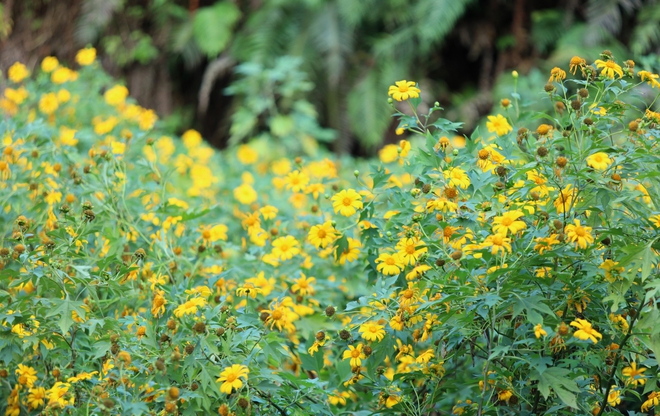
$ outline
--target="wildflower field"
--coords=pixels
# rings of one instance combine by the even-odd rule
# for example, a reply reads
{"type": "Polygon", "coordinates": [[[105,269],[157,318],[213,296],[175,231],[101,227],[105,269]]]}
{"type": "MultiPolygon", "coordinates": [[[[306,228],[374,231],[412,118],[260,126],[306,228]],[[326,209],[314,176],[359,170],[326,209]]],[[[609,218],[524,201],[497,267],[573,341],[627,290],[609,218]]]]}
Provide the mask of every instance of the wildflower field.
{"type": "Polygon", "coordinates": [[[395,81],[382,98],[390,101],[401,142],[383,147],[376,161],[338,158],[328,152],[291,154],[273,141],[248,142],[221,152],[213,149],[192,129],[177,138],[163,135],[155,112],[136,105],[126,88],[103,73],[92,48],[80,50],[71,69],[49,56],[32,73],[20,62],[7,70],[0,128],[0,409],[6,415],[201,415],[635,415],[652,414],[660,403],[658,355],[660,351],[659,273],[660,227],[660,113],[654,112],[660,77],[604,52],[591,62],[577,56],[551,72],[546,86],[539,85],[535,102],[523,102],[515,90],[471,137],[457,136],[458,122],[445,120],[439,104],[425,105],[415,81],[395,81]],[[553,110],[541,114],[528,109],[538,102],[553,110]]]}

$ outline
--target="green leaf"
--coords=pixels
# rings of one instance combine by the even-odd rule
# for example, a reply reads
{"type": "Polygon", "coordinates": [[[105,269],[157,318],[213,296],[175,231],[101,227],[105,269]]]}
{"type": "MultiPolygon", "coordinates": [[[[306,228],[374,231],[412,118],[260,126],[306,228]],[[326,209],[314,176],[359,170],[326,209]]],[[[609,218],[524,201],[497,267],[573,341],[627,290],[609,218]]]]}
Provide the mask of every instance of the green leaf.
{"type": "Polygon", "coordinates": [[[335,255],[338,260],[340,258],[342,253],[348,249],[349,245],[348,240],[345,234],[343,234],[335,243],[335,255]]]}
{"type": "Polygon", "coordinates": [[[232,3],[227,1],[223,1],[215,4],[213,6],[200,8],[194,17],[193,26],[193,36],[200,49],[210,57],[216,56],[225,49],[232,35],[232,28],[239,18],[241,13],[237,6],[232,3]]]}
{"type": "Polygon", "coordinates": [[[540,373],[537,371],[531,375],[531,380],[539,380],[538,389],[546,400],[550,394],[550,389],[553,389],[562,402],[566,405],[574,408],[578,408],[575,392],[579,394],[580,390],[575,381],[566,376],[571,372],[567,369],[555,367],[551,367],[540,373]]]}
{"type": "Polygon", "coordinates": [[[543,321],[541,314],[550,315],[554,315],[551,309],[547,305],[542,302],[544,298],[540,296],[523,297],[519,297],[515,293],[514,295],[518,298],[513,307],[514,307],[513,317],[519,316],[523,309],[526,313],[528,320],[533,323],[542,323],[543,321]]]}
{"type": "Polygon", "coordinates": [[[74,323],[72,316],[72,312],[75,311],[80,316],[84,318],[86,312],[82,308],[83,302],[79,301],[73,301],[65,299],[66,300],[53,300],[58,306],[49,312],[46,316],[49,317],[59,314],[61,316],[58,323],[63,335],[67,333],[70,328],[74,323]]]}
{"type": "Polygon", "coordinates": [[[294,121],[292,117],[285,115],[276,115],[270,119],[270,125],[271,131],[273,135],[279,137],[283,137],[289,135],[293,131],[294,127],[294,121]]]}

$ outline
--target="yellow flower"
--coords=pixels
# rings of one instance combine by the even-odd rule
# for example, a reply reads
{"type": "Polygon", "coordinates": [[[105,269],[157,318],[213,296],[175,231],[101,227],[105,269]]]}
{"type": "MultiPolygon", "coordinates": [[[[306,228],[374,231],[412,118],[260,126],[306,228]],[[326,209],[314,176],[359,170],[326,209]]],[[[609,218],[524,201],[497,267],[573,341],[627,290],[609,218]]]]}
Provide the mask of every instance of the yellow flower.
{"type": "Polygon", "coordinates": [[[62,104],[67,102],[70,100],[71,96],[70,92],[66,89],[62,88],[64,89],[60,89],[57,93],[57,98],[59,103],[62,104]]]}
{"type": "Polygon", "coordinates": [[[253,283],[246,282],[243,286],[236,289],[236,295],[242,297],[250,297],[254,299],[256,298],[256,297],[261,291],[260,289],[255,287],[253,283]]]}
{"type": "Polygon", "coordinates": [[[657,215],[654,215],[649,218],[652,223],[656,228],[660,228],[660,214],[655,214],[657,215]]]}
{"type": "Polygon", "coordinates": [[[405,265],[411,265],[416,263],[420,256],[428,251],[427,247],[425,247],[425,243],[418,238],[403,238],[397,243],[396,248],[398,251],[399,258],[401,262],[405,265]]]}
{"type": "Polygon", "coordinates": [[[75,73],[68,68],[64,67],[58,67],[51,75],[51,81],[56,84],[62,84],[72,80],[76,77],[75,73]]]}
{"type": "Polygon", "coordinates": [[[636,190],[642,193],[643,194],[642,199],[644,203],[649,204],[651,203],[651,200],[650,195],[648,191],[644,185],[640,183],[639,183],[633,188],[636,190]]]}
{"type": "Polygon", "coordinates": [[[42,60],[41,67],[42,71],[46,73],[49,73],[56,69],[59,65],[59,62],[57,58],[53,56],[48,56],[42,60]]]}
{"type": "Polygon", "coordinates": [[[639,71],[637,75],[639,76],[642,82],[647,81],[647,83],[653,87],[653,88],[660,87],[660,82],[657,80],[660,76],[657,74],[650,73],[649,71],[641,70],[643,71],[639,71]]]}
{"type": "Polygon", "coordinates": [[[18,377],[19,383],[24,385],[28,387],[28,388],[32,388],[34,384],[37,380],[37,373],[35,369],[31,367],[22,364],[18,364],[18,368],[14,371],[18,377]]]}
{"type": "Polygon", "coordinates": [[[494,255],[501,251],[503,255],[507,252],[511,253],[511,238],[507,238],[506,236],[499,233],[495,233],[495,234],[488,236],[481,245],[485,248],[491,247],[491,253],[494,255]]]}
{"type": "Polygon", "coordinates": [[[573,201],[575,197],[575,193],[573,189],[572,190],[572,185],[568,184],[564,189],[560,190],[559,194],[557,198],[553,203],[558,213],[563,213],[567,211],[572,207],[573,201]]]}
{"type": "Polygon", "coordinates": [[[273,241],[272,245],[273,247],[272,251],[272,255],[281,260],[288,260],[301,253],[299,246],[298,248],[299,243],[294,237],[289,235],[289,236],[280,237],[273,241]]]}
{"type": "Polygon", "coordinates": [[[620,397],[621,393],[619,389],[614,386],[612,386],[612,388],[609,393],[607,399],[608,404],[613,407],[616,406],[621,403],[621,399],[620,397]]]}
{"type": "Polygon", "coordinates": [[[126,145],[124,142],[121,142],[113,140],[110,145],[111,145],[111,149],[113,154],[118,155],[122,155],[125,153],[126,145]]]}
{"type": "Polygon", "coordinates": [[[241,204],[248,205],[256,201],[258,197],[257,192],[249,184],[245,183],[234,189],[233,193],[236,200],[238,200],[241,204]]]}
{"type": "Polygon", "coordinates": [[[62,145],[69,146],[75,146],[79,141],[74,137],[77,131],[78,130],[71,129],[65,126],[61,126],[59,130],[60,134],[59,138],[62,145]]]}
{"type": "Polygon", "coordinates": [[[367,358],[363,351],[363,344],[359,343],[356,347],[349,345],[349,349],[343,352],[343,360],[350,359],[350,363],[351,367],[358,367],[362,365],[362,360],[367,358]]]}
{"type": "Polygon", "coordinates": [[[308,241],[318,249],[320,248],[324,248],[335,240],[337,236],[333,227],[331,221],[326,221],[325,223],[313,226],[311,228],[308,234],[308,241]]]}
{"type": "Polygon", "coordinates": [[[153,110],[143,110],[139,116],[139,121],[138,125],[141,130],[146,131],[151,129],[159,118],[153,110]]]}
{"type": "Polygon", "coordinates": [[[197,131],[193,129],[190,129],[183,133],[182,138],[185,147],[189,149],[193,149],[197,147],[201,144],[203,140],[201,134],[197,131]]]}
{"type": "Polygon", "coordinates": [[[357,210],[363,208],[362,197],[359,193],[352,189],[343,190],[338,193],[332,197],[333,207],[335,212],[347,217],[355,214],[357,210]]]}
{"type": "Polygon", "coordinates": [[[248,145],[240,145],[237,152],[237,157],[240,163],[247,165],[253,164],[257,162],[258,158],[258,154],[253,148],[248,145]]]}
{"type": "Polygon", "coordinates": [[[179,318],[185,315],[196,314],[198,307],[202,307],[206,305],[206,299],[202,297],[195,297],[180,305],[174,310],[174,315],[179,318]]]}
{"type": "Polygon", "coordinates": [[[402,399],[401,395],[395,394],[389,394],[386,400],[385,401],[385,405],[387,408],[391,408],[400,402],[402,399]]]}
{"type": "Polygon", "coordinates": [[[42,95],[40,99],[39,104],[39,110],[46,115],[50,115],[54,113],[58,108],[58,102],[57,97],[53,92],[42,95]]]}
{"type": "Polygon", "coordinates": [[[586,60],[578,56],[573,56],[575,57],[572,57],[569,63],[569,70],[574,74],[575,74],[577,69],[586,66],[586,60]]]}
{"type": "Polygon", "coordinates": [[[548,237],[539,237],[534,240],[536,243],[533,249],[537,251],[541,254],[548,250],[551,250],[553,245],[559,244],[556,234],[553,234],[548,237]]]}
{"type": "Polygon", "coordinates": [[[163,315],[165,311],[165,306],[163,306],[169,302],[162,296],[166,293],[162,290],[156,289],[154,293],[152,304],[151,312],[153,316],[157,318],[163,315]]]}
{"type": "Polygon", "coordinates": [[[627,378],[626,384],[631,384],[636,388],[638,384],[645,385],[646,381],[645,377],[643,374],[648,368],[641,368],[637,369],[637,366],[635,362],[632,362],[629,367],[624,368],[622,371],[623,376],[627,378]]]}
{"type": "Polygon", "coordinates": [[[406,274],[406,279],[409,280],[413,280],[423,275],[426,271],[431,270],[431,266],[423,264],[413,268],[410,272],[406,274]]]}
{"type": "Polygon", "coordinates": [[[537,339],[540,338],[542,337],[540,336],[547,336],[547,332],[543,329],[541,324],[537,324],[534,329],[535,335],[537,339]]]}
{"type": "Polygon", "coordinates": [[[431,361],[430,360],[434,358],[434,354],[433,349],[430,348],[425,351],[419,354],[415,361],[420,364],[426,364],[431,361]]]}
{"type": "Polygon", "coordinates": [[[243,365],[235,364],[230,367],[226,367],[221,373],[219,378],[215,381],[222,382],[220,389],[221,392],[227,394],[231,394],[234,389],[239,390],[243,385],[242,377],[247,383],[249,370],[247,366],[243,365]]]}
{"type": "Polygon", "coordinates": [[[395,275],[400,273],[405,266],[398,253],[388,254],[390,253],[383,253],[374,261],[379,264],[377,266],[377,270],[385,275],[395,275]]]}
{"type": "Polygon", "coordinates": [[[300,192],[304,191],[306,187],[309,182],[309,177],[304,173],[297,170],[289,173],[286,178],[286,189],[292,190],[294,192],[300,192]]]}
{"type": "Polygon", "coordinates": [[[586,158],[587,164],[589,166],[596,170],[604,170],[608,168],[613,162],[606,153],[602,152],[598,152],[591,155],[586,158]]]}
{"type": "Polygon", "coordinates": [[[86,66],[90,65],[95,62],[96,56],[96,52],[95,48],[86,48],[78,51],[75,58],[77,63],[82,66],[86,66]]]}
{"type": "Polygon", "coordinates": [[[62,408],[71,405],[75,404],[75,397],[69,393],[70,384],[62,382],[56,382],[51,389],[48,390],[48,407],[58,407],[62,408]],[[66,397],[69,395],[68,400],[66,397]]]}
{"type": "Polygon", "coordinates": [[[362,245],[360,241],[347,236],[348,243],[348,247],[341,253],[337,260],[335,251],[335,259],[342,265],[347,262],[351,262],[356,261],[360,253],[360,249],[362,245]]]}
{"type": "Polygon", "coordinates": [[[598,341],[598,339],[602,339],[602,334],[596,331],[589,322],[583,319],[577,318],[576,321],[573,321],[569,324],[579,329],[574,332],[573,336],[579,339],[584,340],[590,339],[595,345],[598,341]]]}
{"type": "Polygon", "coordinates": [[[660,391],[655,391],[650,393],[646,401],[642,404],[641,409],[642,412],[648,412],[651,408],[651,407],[660,405],[660,391]]]}
{"type": "Polygon", "coordinates": [[[262,207],[259,211],[265,220],[270,220],[274,219],[279,211],[276,207],[269,205],[265,205],[267,206],[262,207]]]}
{"type": "Polygon", "coordinates": [[[510,126],[506,118],[499,114],[496,116],[491,116],[493,115],[487,117],[488,121],[486,125],[488,132],[495,132],[499,136],[505,135],[513,130],[512,126],[510,126]]]}
{"type": "Polygon", "coordinates": [[[313,296],[314,290],[311,285],[316,282],[316,277],[308,277],[301,273],[301,276],[291,288],[293,293],[298,293],[303,296],[308,294],[313,296]]]}
{"type": "Polygon", "coordinates": [[[328,401],[331,405],[335,406],[342,405],[346,405],[347,401],[346,399],[351,397],[350,393],[345,391],[340,393],[339,391],[335,390],[334,390],[332,394],[333,395],[328,395],[328,401]]]}
{"type": "Polygon", "coordinates": [[[91,372],[82,372],[73,377],[69,377],[67,380],[68,383],[76,383],[81,381],[90,380],[94,375],[98,374],[98,371],[95,371],[91,372]]]}
{"type": "Polygon", "coordinates": [[[566,72],[562,70],[562,69],[558,67],[554,67],[551,71],[550,76],[548,83],[552,82],[553,81],[560,82],[566,79],[566,72]]]}
{"type": "Polygon", "coordinates": [[[470,185],[470,180],[467,174],[463,169],[456,167],[451,167],[443,171],[444,178],[449,180],[449,187],[459,187],[463,189],[467,189],[470,185]]]}
{"type": "Polygon", "coordinates": [[[385,331],[383,326],[378,324],[374,322],[366,322],[360,326],[359,331],[362,335],[361,335],[365,340],[370,341],[381,341],[385,335],[385,331]]]}
{"type": "Polygon", "coordinates": [[[399,155],[398,146],[392,144],[388,144],[383,147],[379,152],[379,157],[382,163],[391,163],[397,160],[399,155]]]}
{"type": "Polygon", "coordinates": [[[124,86],[120,85],[116,85],[104,92],[104,99],[109,105],[116,106],[124,104],[127,97],[129,93],[128,89],[124,86]]]}
{"type": "Polygon", "coordinates": [[[8,77],[12,82],[17,83],[21,82],[22,80],[26,78],[31,74],[25,65],[19,62],[15,62],[8,70],[7,73],[8,77]]]}
{"type": "Polygon", "coordinates": [[[591,227],[582,226],[579,219],[574,219],[574,224],[570,224],[565,227],[565,231],[567,235],[569,241],[576,243],[576,246],[585,249],[589,243],[590,244],[594,242],[594,237],[590,234],[592,229],[591,227]]]}
{"type": "Polygon", "coordinates": [[[510,232],[514,234],[525,229],[527,226],[523,221],[517,220],[525,214],[521,211],[515,210],[515,211],[504,212],[502,216],[496,216],[493,220],[493,232],[502,234],[505,236],[510,232]]]}
{"type": "Polygon", "coordinates": [[[406,100],[410,98],[419,98],[420,89],[416,87],[416,83],[413,81],[409,81],[403,80],[395,82],[395,85],[390,86],[388,92],[388,96],[392,96],[396,101],[401,101],[406,100]]]}
{"type": "Polygon", "coordinates": [[[612,60],[603,61],[601,60],[597,60],[594,62],[599,70],[602,68],[601,75],[611,79],[615,79],[615,74],[622,78],[623,74],[622,68],[612,60]]]}
{"type": "Polygon", "coordinates": [[[28,401],[28,406],[32,408],[32,409],[36,409],[41,406],[45,405],[46,392],[46,388],[42,387],[29,388],[28,401]]]}

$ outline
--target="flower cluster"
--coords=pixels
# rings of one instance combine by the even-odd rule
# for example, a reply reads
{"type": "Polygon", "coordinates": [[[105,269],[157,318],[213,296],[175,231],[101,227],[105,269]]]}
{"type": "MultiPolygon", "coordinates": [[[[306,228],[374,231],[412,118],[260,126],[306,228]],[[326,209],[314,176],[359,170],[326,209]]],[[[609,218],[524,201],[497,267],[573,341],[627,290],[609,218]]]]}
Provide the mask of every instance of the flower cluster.
{"type": "Polygon", "coordinates": [[[414,81],[398,81],[388,90],[402,140],[380,150],[380,163],[367,163],[322,152],[290,156],[269,142],[246,143],[221,152],[208,146],[197,131],[188,130],[179,138],[162,131],[155,113],[136,104],[125,86],[116,83],[98,68],[94,49],[80,50],[73,70],[50,56],[36,69],[17,63],[10,68],[0,105],[7,117],[0,122],[0,393],[6,414],[233,414],[331,414],[365,412],[399,414],[623,414],[622,406],[637,403],[643,413],[659,405],[656,331],[660,184],[657,178],[660,115],[647,103],[627,99],[633,90],[655,91],[658,74],[636,70],[632,60],[619,65],[608,51],[592,64],[576,56],[563,68],[553,68],[542,99],[551,101],[557,113],[540,115],[524,109],[515,90],[503,103],[503,113],[486,117],[483,133],[465,137],[456,134],[457,124],[437,117],[439,104],[420,115],[416,106],[422,92],[414,81]]]}

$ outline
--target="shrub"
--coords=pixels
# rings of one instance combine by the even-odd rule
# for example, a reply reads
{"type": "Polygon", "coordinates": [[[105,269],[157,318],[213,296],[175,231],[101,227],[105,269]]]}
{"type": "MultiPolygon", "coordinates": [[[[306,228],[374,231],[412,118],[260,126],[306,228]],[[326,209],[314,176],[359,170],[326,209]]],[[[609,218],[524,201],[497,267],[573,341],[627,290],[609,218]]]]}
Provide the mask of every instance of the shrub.
{"type": "Polygon", "coordinates": [[[389,90],[401,133],[413,138],[385,148],[372,166],[349,159],[302,159],[278,153],[276,143],[259,149],[249,144],[220,153],[207,146],[196,131],[187,131],[180,140],[159,134],[155,113],[138,106],[98,68],[89,49],[81,53],[77,72],[47,60],[33,79],[19,63],[8,72],[10,83],[0,104],[8,115],[2,123],[0,265],[0,393],[6,413],[137,414],[376,414],[621,414],[648,411],[658,404],[657,355],[660,344],[657,322],[658,176],[657,128],[660,119],[645,96],[656,91],[658,75],[635,70],[630,60],[622,67],[606,52],[592,66],[576,56],[568,65],[575,78],[555,67],[540,99],[552,100],[555,114],[528,113],[515,92],[503,103],[504,113],[488,117],[487,133],[455,137],[456,124],[440,118],[437,104],[421,115],[420,92],[414,82],[398,82],[389,90]]]}

